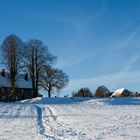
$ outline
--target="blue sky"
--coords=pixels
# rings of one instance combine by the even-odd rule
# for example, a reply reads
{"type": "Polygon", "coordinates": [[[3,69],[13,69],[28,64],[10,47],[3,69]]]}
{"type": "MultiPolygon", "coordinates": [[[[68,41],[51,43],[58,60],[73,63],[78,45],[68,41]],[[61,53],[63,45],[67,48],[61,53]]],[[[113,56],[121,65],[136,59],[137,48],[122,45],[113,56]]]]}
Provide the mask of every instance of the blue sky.
{"type": "Polygon", "coordinates": [[[70,82],[67,88],[63,90],[63,94],[71,94],[71,92],[83,87],[88,87],[94,92],[99,85],[106,85],[110,90],[114,90],[117,88],[125,87],[131,90],[136,90],[140,91],[140,0],[11,0],[1,0],[0,3],[0,41],[1,43],[6,36],[13,33],[20,37],[24,42],[32,38],[38,38],[48,45],[49,50],[58,57],[58,62],[56,67],[58,67],[68,74],[70,78],[70,82]]]}

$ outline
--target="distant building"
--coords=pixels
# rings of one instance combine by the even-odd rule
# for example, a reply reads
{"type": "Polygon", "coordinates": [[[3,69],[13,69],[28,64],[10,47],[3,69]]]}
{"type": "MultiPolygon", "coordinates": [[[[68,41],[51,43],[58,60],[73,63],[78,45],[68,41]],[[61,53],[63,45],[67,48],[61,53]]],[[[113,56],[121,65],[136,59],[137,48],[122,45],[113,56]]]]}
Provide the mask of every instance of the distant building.
{"type": "MultiPolygon", "coordinates": [[[[31,79],[28,76],[28,74],[19,74],[18,76],[17,74],[16,81],[15,97],[16,100],[20,100],[25,99],[33,98],[33,92],[31,79]]],[[[4,68],[1,72],[0,70],[0,101],[9,101],[11,100],[10,93],[11,84],[10,83],[10,74],[6,72],[5,72],[4,68]]]]}
{"type": "Polygon", "coordinates": [[[117,90],[110,96],[113,97],[125,97],[130,96],[130,91],[124,88],[122,88],[117,90]]]}

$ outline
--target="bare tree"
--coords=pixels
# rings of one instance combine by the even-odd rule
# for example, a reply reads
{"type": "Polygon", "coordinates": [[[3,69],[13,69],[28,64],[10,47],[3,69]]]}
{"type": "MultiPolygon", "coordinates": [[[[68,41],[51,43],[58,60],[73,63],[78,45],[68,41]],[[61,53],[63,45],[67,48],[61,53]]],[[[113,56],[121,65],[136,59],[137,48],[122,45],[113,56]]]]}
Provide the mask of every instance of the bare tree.
{"type": "Polygon", "coordinates": [[[39,83],[40,79],[39,79],[41,72],[42,74],[43,66],[45,65],[49,65],[53,64],[56,60],[56,57],[55,57],[49,53],[48,48],[47,50],[47,46],[44,45],[42,41],[35,39],[29,41],[26,43],[25,52],[24,50],[25,54],[25,65],[29,73],[32,80],[32,84],[34,96],[35,98],[38,94],[39,83]]]}
{"type": "Polygon", "coordinates": [[[59,91],[60,90],[66,87],[69,81],[69,79],[67,75],[61,70],[54,68],[53,68],[49,66],[45,66],[44,69],[44,73],[43,71],[41,85],[48,93],[48,97],[51,97],[51,93],[52,89],[55,89],[59,91]]]}
{"type": "Polygon", "coordinates": [[[22,41],[15,35],[10,35],[7,37],[6,38],[1,46],[1,51],[3,59],[2,58],[3,62],[3,63],[8,71],[9,71],[10,75],[11,87],[10,92],[10,96],[14,97],[16,84],[16,76],[22,66],[22,59],[23,55],[22,53],[22,49],[24,45],[22,41]]]}

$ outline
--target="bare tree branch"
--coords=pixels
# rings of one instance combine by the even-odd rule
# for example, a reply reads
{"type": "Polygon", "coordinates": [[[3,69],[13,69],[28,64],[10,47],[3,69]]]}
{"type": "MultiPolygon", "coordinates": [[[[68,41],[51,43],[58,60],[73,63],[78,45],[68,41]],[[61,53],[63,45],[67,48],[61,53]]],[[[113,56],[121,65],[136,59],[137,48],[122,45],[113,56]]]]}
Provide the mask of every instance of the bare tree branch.
{"type": "Polygon", "coordinates": [[[1,50],[3,63],[8,71],[9,71],[10,75],[11,84],[10,95],[13,96],[14,96],[16,84],[15,81],[16,83],[16,76],[18,72],[19,72],[21,68],[23,63],[22,60],[24,59],[22,59],[23,57],[22,52],[24,51],[22,51],[24,44],[16,35],[10,35],[7,37],[6,38],[1,46],[1,50]]]}
{"type": "Polygon", "coordinates": [[[54,68],[53,68],[49,66],[45,66],[44,69],[44,73],[43,71],[41,85],[44,89],[48,91],[48,96],[51,97],[51,93],[52,89],[60,90],[66,87],[69,81],[69,79],[67,75],[61,70],[54,68]]]}
{"type": "Polygon", "coordinates": [[[29,73],[32,80],[32,84],[34,93],[34,96],[37,96],[38,95],[38,91],[40,79],[40,75],[42,72],[44,65],[51,65],[56,62],[56,57],[55,57],[51,54],[49,52],[47,46],[44,45],[42,41],[36,39],[32,39],[34,40],[31,40],[26,43],[26,47],[24,53],[25,51],[25,65],[29,73]]]}

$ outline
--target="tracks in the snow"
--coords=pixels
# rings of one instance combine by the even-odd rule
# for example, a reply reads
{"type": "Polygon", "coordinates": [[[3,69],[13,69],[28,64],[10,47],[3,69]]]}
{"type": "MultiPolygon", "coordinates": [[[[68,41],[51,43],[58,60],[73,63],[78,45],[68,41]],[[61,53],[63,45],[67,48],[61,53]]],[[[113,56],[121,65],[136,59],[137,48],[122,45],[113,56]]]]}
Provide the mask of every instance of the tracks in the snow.
{"type": "Polygon", "coordinates": [[[38,126],[39,134],[44,135],[45,131],[45,128],[43,122],[43,114],[44,108],[43,107],[35,106],[36,108],[37,118],[37,122],[38,126]]]}
{"type": "Polygon", "coordinates": [[[57,118],[55,114],[54,116],[54,114],[50,107],[46,106],[42,106],[44,107],[37,105],[32,106],[36,109],[37,121],[38,133],[45,138],[49,139],[50,140],[57,140],[57,138],[55,136],[51,135],[50,134],[52,130],[52,128],[49,124],[50,121],[56,121],[56,117],[57,118]]]}

